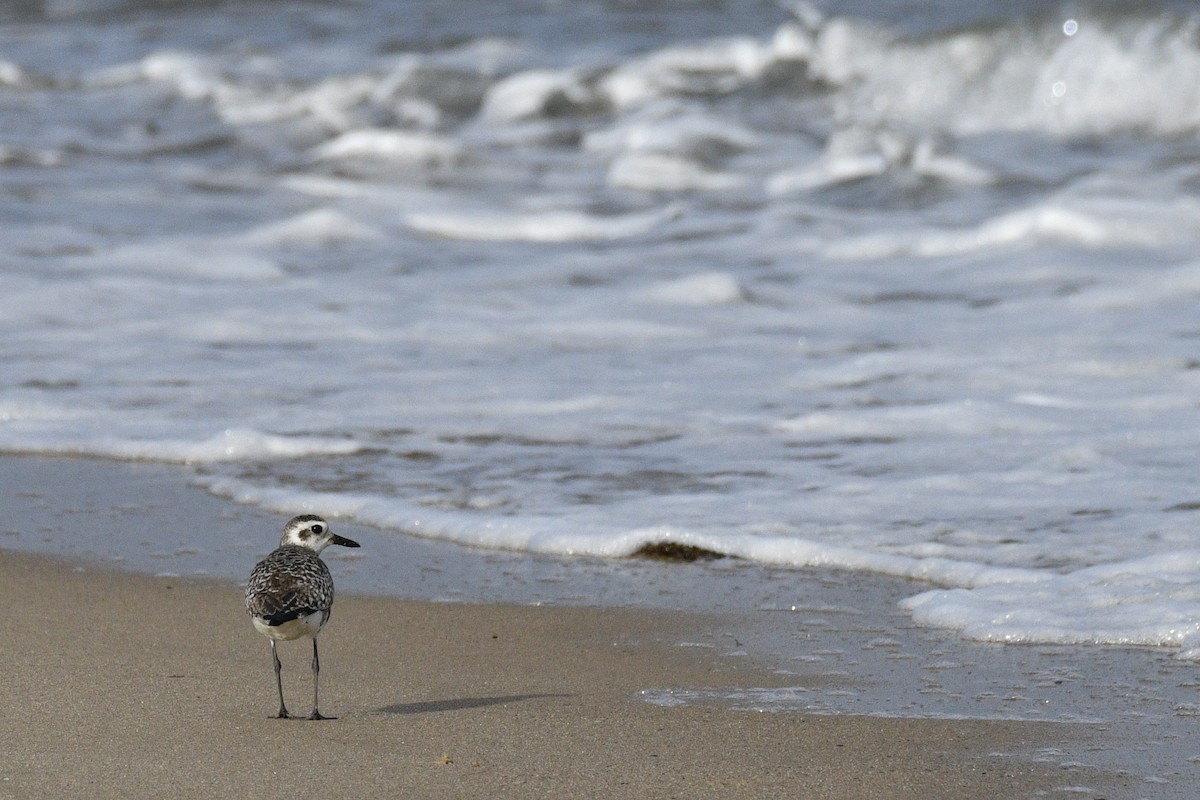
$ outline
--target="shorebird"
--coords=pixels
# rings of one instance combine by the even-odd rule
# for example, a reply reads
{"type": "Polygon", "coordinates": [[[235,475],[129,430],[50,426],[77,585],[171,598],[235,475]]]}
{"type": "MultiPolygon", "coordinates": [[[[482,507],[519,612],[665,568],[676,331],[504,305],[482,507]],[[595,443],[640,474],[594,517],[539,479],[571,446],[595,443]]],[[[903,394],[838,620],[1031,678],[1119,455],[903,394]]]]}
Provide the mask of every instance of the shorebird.
{"type": "Polygon", "coordinates": [[[286,524],[279,546],[255,566],[248,581],[245,597],[247,611],[255,628],[270,639],[279,700],[278,718],[285,719],[290,717],[284,702],[281,678],[281,664],[277,651],[277,642],[309,636],[312,640],[313,706],[309,720],[334,719],[319,714],[317,682],[319,670],[317,636],[330,617],[334,591],[331,574],[318,553],[331,544],[358,548],[358,542],[334,534],[325,520],[315,515],[308,514],[295,517],[286,524]]]}

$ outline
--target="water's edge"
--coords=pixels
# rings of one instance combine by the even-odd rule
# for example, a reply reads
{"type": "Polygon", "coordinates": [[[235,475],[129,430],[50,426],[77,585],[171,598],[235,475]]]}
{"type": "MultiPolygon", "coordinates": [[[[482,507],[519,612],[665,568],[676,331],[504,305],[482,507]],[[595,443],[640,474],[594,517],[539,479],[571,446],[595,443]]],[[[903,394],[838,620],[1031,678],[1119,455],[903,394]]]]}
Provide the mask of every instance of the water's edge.
{"type": "MultiPolygon", "coordinates": [[[[711,648],[728,659],[750,659],[773,666],[782,685],[737,693],[679,691],[671,687],[646,687],[645,701],[667,706],[716,704],[760,712],[1025,720],[1085,724],[1092,730],[1094,764],[1146,776],[1158,797],[1189,797],[1200,776],[1200,749],[1189,744],[1199,710],[1194,666],[1158,650],[1105,647],[1005,646],[961,641],[948,632],[918,627],[897,604],[921,588],[914,582],[865,573],[771,568],[732,560],[678,564],[636,560],[571,559],[469,549],[335,521],[335,528],[365,545],[357,552],[326,551],[340,591],[438,601],[480,603],[536,603],[666,609],[724,615],[728,627],[699,639],[681,639],[679,646],[711,648]]],[[[9,512],[0,534],[2,548],[62,557],[135,572],[241,581],[255,560],[273,547],[281,519],[259,509],[223,501],[190,484],[186,471],[174,466],[74,458],[0,457],[0,501],[9,512]]],[[[1046,759],[1062,759],[1063,753],[1046,753],[1046,759]]]]}

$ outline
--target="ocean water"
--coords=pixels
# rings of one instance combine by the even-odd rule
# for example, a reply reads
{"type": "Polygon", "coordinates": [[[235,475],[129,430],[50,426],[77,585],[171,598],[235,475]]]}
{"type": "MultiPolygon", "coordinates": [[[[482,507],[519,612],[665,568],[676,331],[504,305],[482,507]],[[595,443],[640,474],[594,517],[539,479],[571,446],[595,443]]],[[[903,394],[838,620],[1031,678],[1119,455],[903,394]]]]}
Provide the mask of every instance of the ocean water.
{"type": "Polygon", "coordinates": [[[0,452],[174,462],[217,495],[284,513],[312,509],[406,535],[561,556],[623,557],[648,543],[683,543],[781,568],[813,566],[923,579],[929,590],[901,601],[915,621],[985,641],[1159,645],[1200,660],[1200,484],[1200,13],[1181,3],[804,3],[446,2],[244,3],[47,0],[4,7],[0,20],[0,452]]]}

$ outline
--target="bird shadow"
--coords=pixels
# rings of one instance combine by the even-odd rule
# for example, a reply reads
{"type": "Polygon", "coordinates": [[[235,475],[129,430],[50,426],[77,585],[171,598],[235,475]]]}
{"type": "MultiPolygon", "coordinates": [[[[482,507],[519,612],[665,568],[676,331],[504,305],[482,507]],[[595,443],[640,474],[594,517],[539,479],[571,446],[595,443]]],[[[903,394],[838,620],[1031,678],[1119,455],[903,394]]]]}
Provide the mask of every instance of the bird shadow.
{"type": "Polygon", "coordinates": [[[395,704],[382,707],[377,711],[383,713],[405,715],[436,713],[466,710],[490,706],[522,702],[535,699],[568,697],[572,695],[543,693],[541,694],[523,694],[499,696],[457,698],[451,699],[395,704]]]}

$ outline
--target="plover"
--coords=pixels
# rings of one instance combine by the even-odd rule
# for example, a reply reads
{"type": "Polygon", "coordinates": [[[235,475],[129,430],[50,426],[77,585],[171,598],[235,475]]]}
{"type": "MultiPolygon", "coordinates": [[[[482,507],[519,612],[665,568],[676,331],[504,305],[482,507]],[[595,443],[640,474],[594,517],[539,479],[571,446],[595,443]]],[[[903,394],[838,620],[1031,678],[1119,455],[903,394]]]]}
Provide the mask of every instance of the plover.
{"type": "Polygon", "coordinates": [[[276,647],[278,641],[293,640],[306,636],[312,637],[313,708],[308,720],[333,719],[319,714],[317,682],[319,671],[317,636],[330,617],[334,591],[331,574],[318,553],[331,544],[358,548],[359,543],[332,533],[326,520],[316,515],[307,514],[294,517],[286,525],[278,548],[255,566],[248,581],[245,597],[247,611],[255,628],[270,639],[279,699],[278,719],[290,717],[283,699],[280,662],[276,647]]]}

